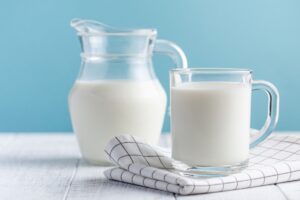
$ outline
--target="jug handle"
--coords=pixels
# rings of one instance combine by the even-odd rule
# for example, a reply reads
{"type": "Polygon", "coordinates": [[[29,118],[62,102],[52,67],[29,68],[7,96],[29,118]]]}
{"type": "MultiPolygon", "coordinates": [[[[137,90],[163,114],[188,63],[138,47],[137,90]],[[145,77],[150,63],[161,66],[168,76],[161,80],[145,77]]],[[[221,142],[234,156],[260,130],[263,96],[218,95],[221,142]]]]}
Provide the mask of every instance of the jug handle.
{"type": "Polygon", "coordinates": [[[187,68],[188,66],[187,58],[185,54],[181,48],[176,44],[172,42],[171,41],[158,39],[159,40],[156,40],[153,51],[156,53],[166,55],[170,57],[176,63],[176,67],[187,68]]]}

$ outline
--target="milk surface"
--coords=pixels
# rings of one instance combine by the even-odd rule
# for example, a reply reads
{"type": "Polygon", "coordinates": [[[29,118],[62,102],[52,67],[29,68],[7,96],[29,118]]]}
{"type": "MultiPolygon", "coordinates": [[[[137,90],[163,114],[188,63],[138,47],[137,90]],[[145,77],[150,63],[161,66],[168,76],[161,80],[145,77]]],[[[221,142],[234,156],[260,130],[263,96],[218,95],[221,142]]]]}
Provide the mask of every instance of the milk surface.
{"type": "Polygon", "coordinates": [[[158,140],[160,135],[163,122],[166,104],[166,94],[157,80],[143,81],[119,81],[111,80],[109,81],[77,81],[74,86],[69,97],[69,105],[73,127],[78,139],[82,155],[87,160],[93,163],[102,164],[106,164],[104,153],[104,148],[107,143],[112,137],[123,134],[128,134],[139,137],[150,143],[155,144],[158,140]]]}
{"type": "Polygon", "coordinates": [[[237,164],[248,159],[249,148],[250,126],[251,94],[251,86],[242,83],[214,82],[201,82],[197,83],[187,83],[171,88],[171,122],[172,142],[173,146],[172,151],[172,156],[176,159],[184,162],[193,166],[217,166],[237,164]]]}

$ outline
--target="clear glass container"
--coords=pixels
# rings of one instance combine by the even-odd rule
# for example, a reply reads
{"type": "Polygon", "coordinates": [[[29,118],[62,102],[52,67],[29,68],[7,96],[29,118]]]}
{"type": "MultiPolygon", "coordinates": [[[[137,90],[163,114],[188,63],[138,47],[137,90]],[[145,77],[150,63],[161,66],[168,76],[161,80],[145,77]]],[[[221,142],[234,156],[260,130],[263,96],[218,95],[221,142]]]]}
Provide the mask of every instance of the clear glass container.
{"type": "Polygon", "coordinates": [[[246,69],[206,68],[189,68],[185,69],[175,69],[170,72],[171,114],[172,152],[172,157],[180,162],[176,163],[175,168],[183,174],[190,176],[224,175],[240,171],[246,167],[248,163],[249,149],[255,146],[266,138],[270,134],[277,124],[279,113],[279,95],[278,91],[274,85],[265,81],[257,81],[252,79],[252,72],[246,69]],[[252,92],[257,90],[264,91],[268,97],[268,114],[264,125],[261,130],[255,131],[250,128],[251,110],[251,100],[252,92]]]}
{"type": "Polygon", "coordinates": [[[69,106],[72,124],[78,141],[83,158],[91,163],[98,164],[107,164],[104,155],[104,148],[106,144],[112,137],[123,134],[128,134],[139,137],[152,144],[157,143],[161,132],[166,108],[166,95],[154,72],[152,64],[152,58],[153,52],[167,55],[171,57],[175,63],[177,67],[187,67],[187,62],[186,57],[182,50],[175,44],[169,41],[163,40],[156,40],[157,31],[154,29],[122,29],[111,27],[95,21],[75,19],[71,21],[71,26],[76,30],[79,37],[82,49],[81,57],[82,61],[81,68],[77,79],[69,95],[69,106]]]}

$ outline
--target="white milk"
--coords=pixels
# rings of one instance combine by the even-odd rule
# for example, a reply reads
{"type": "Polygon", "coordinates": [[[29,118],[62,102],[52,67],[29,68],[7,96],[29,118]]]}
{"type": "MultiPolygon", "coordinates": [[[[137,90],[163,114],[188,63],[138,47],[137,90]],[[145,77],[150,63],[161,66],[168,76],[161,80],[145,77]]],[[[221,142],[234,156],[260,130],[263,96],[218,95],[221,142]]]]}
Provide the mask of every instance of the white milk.
{"type": "Polygon", "coordinates": [[[164,117],[166,104],[166,95],[158,81],[125,81],[77,81],[72,90],[69,99],[69,105],[73,127],[78,139],[82,155],[87,160],[93,163],[102,164],[106,164],[104,153],[104,148],[107,143],[112,137],[123,134],[128,134],[142,138],[146,141],[153,144],[157,143],[160,135],[164,117]]]}
{"type": "Polygon", "coordinates": [[[171,88],[171,121],[172,141],[173,145],[172,152],[173,157],[193,166],[197,165],[202,166],[216,166],[236,164],[247,160],[249,151],[250,123],[251,97],[251,86],[242,83],[214,82],[203,82],[199,83],[189,83],[171,88]]]}

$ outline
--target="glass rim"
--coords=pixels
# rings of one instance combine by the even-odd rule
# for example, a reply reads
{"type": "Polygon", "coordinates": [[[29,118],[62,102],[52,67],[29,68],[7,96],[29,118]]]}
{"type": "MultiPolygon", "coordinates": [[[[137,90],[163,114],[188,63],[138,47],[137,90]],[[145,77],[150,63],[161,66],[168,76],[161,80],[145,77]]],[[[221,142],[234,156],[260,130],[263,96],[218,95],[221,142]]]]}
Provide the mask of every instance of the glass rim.
{"type": "Polygon", "coordinates": [[[178,73],[183,74],[190,73],[215,74],[252,74],[252,70],[245,68],[175,68],[177,69],[172,69],[168,72],[173,73],[178,73]]]}

